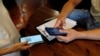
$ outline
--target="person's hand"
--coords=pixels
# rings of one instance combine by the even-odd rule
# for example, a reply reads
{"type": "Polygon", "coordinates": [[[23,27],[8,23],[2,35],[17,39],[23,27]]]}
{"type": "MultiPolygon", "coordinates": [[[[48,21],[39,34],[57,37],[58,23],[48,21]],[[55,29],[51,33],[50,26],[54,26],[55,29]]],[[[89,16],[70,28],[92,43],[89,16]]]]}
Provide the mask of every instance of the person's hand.
{"type": "Polygon", "coordinates": [[[64,25],[65,27],[66,21],[65,23],[65,19],[60,19],[58,18],[54,26],[54,27],[59,28],[63,28],[64,25]]]}
{"type": "Polygon", "coordinates": [[[60,32],[66,32],[67,34],[67,36],[58,36],[56,37],[58,41],[67,43],[79,38],[82,37],[82,33],[77,31],[73,29],[67,29],[65,30],[60,30],[60,32]]]}
{"type": "Polygon", "coordinates": [[[23,43],[18,43],[14,44],[11,48],[12,51],[19,51],[28,49],[33,46],[31,45],[30,45],[26,42],[21,42],[23,43]]]}

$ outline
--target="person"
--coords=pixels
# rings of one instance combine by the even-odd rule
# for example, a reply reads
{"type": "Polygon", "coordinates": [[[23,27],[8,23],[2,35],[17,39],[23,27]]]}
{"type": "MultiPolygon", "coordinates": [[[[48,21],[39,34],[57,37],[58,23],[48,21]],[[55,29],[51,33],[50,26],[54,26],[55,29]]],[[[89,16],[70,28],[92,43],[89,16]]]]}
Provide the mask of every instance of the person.
{"type": "Polygon", "coordinates": [[[100,28],[98,28],[94,29],[85,31],[77,31],[74,29],[68,29],[60,30],[60,32],[66,32],[67,34],[67,36],[58,36],[56,37],[58,41],[68,43],[74,40],[78,39],[82,39],[95,40],[100,40],[100,28]]]}
{"type": "Polygon", "coordinates": [[[26,49],[32,47],[29,45],[26,44],[28,43],[19,43],[19,39],[20,35],[18,30],[15,26],[11,19],[9,14],[3,3],[3,0],[0,0],[0,13],[1,11],[0,16],[0,55],[5,56],[20,56],[20,52],[17,50],[23,49],[23,51],[25,47],[26,49]],[[17,45],[17,43],[18,43],[18,44],[17,45]],[[16,48],[15,49],[15,47],[16,47],[16,48]],[[13,51],[14,51],[14,52],[13,53],[13,51]]]}
{"type": "MultiPolygon", "coordinates": [[[[94,22],[91,22],[91,23],[93,23],[93,25],[89,25],[86,22],[88,28],[90,29],[85,31],[77,31],[75,29],[66,29],[66,30],[61,30],[61,32],[66,32],[67,33],[67,36],[57,36],[58,41],[65,42],[65,43],[71,42],[72,40],[75,40],[75,39],[89,39],[89,40],[100,40],[100,6],[99,5],[100,4],[100,1],[99,0],[96,0],[96,1],[95,0],[91,0],[91,3],[92,5],[91,4],[90,11],[94,19],[95,19],[94,22]]],[[[63,22],[65,17],[66,17],[66,15],[68,16],[68,15],[70,12],[68,11],[73,10],[74,7],[71,8],[71,9],[70,8],[68,9],[67,7],[69,7],[67,2],[64,6],[61,12],[61,14],[58,16],[58,21],[56,22],[55,27],[60,27],[61,24],[65,23],[63,22]],[[67,8],[67,9],[66,8],[67,8]]],[[[84,15],[84,14],[82,14],[82,12],[79,14],[84,15]]],[[[75,14],[73,14],[74,16],[73,17],[75,17],[75,14]]],[[[69,0],[69,1],[72,1],[72,0],[69,0]]],[[[87,22],[90,22],[90,21],[87,21],[87,22]]],[[[77,11],[78,13],[79,11],[77,11]]],[[[85,13],[85,14],[88,15],[85,13]]],[[[78,17],[77,15],[76,16],[78,17]]],[[[77,0],[78,1],[78,0],[77,0]]],[[[71,7],[71,6],[70,6],[71,7]]],[[[73,12],[72,12],[73,13],[73,12]]],[[[84,16],[83,16],[84,17],[84,16]]],[[[89,16],[90,17],[90,16],[89,16]]],[[[81,18],[80,18],[81,19],[81,18]]],[[[82,22],[82,21],[81,21],[82,22]]],[[[84,21],[83,22],[84,22],[84,21]]]]}
{"type": "Polygon", "coordinates": [[[0,55],[2,55],[14,52],[18,51],[25,50],[31,47],[32,47],[32,45],[28,45],[27,42],[22,42],[24,43],[17,43],[8,48],[4,48],[0,49],[0,55]]]}
{"type": "Polygon", "coordinates": [[[50,7],[54,9],[59,11],[60,13],[57,18],[59,19],[56,21],[55,27],[62,27],[67,23],[65,22],[66,18],[65,20],[66,17],[73,20],[77,21],[77,26],[78,26],[85,29],[92,29],[96,27],[94,26],[98,27],[100,27],[95,24],[95,20],[89,11],[90,11],[91,5],[91,0],[59,0],[59,2],[56,2],[56,0],[49,0],[50,7]]]}
{"type": "Polygon", "coordinates": [[[96,20],[96,22],[100,22],[100,4],[99,6],[100,2],[99,0],[91,0],[92,6],[91,5],[91,10],[90,11],[93,16],[96,20]]]}

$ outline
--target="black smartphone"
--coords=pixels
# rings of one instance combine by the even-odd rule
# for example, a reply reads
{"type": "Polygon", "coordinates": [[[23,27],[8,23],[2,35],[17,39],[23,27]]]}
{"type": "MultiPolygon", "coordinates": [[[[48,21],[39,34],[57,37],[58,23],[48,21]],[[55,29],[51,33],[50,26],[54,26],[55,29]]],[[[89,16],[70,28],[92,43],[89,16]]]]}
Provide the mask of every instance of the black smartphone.
{"type": "Polygon", "coordinates": [[[35,35],[23,37],[20,38],[20,42],[23,42],[28,41],[28,44],[35,44],[44,42],[40,34],[39,35],[35,35]]]}
{"type": "Polygon", "coordinates": [[[50,27],[46,27],[45,30],[50,34],[48,35],[55,36],[66,36],[68,34],[64,32],[60,32],[58,31],[62,28],[56,28],[50,27]]]}

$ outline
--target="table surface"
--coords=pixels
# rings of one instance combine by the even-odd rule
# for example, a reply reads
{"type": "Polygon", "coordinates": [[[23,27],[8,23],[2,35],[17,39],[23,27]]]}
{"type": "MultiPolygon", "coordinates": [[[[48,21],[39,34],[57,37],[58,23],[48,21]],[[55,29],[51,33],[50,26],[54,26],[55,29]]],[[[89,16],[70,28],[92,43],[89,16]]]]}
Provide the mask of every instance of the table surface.
{"type": "MultiPolygon", "coordinates": [[[[66,43],[61,43],[56,40],[52,43],[53,42],[49,42],[45,41],[44,43],[35,45],[30,49],[31,54],[30,52],[30,56],[42,56],[40,55],[45,56],[100,56],[100,42],[98,41],[83,40],[76,40],[72,42],[65,44],[66,43]]],[[[38,31],[34,28],[39,25],[40,25],[45,21],[43,21],[48,15],[48,17],[52,15],[47,14],[47,11],[41,11],[42,9],[38,11],[34,14],[33,13],[29,20],[28,27],[27,25],[26,29],[29,35],[30,34],[36,34],[34,33],[38,34],[38,31]]]]}
{"type": "MultiPolygon", "coordinates": [[[[55,40],[52,42],[44,41],[44,43],[38,44],[33,46],[33,47],[29,49],[30,51],[30,52],[29,56],[100,56],[100,42],[99,41],[87,40],[76,40],[69,43],[63,43],[59,42],[56,40],[55,40]]],[[[40,33],[36,30],[36,26],[37,26],[43,23],[46,18],[48,18],[53,17],[52,10],[44,7],[42,7],[38,9],[33,13],[29,15],[31,16],[26,18],[30,19],[29,20],[27,23],[26,27],[24,28],[26,36],[27,35],[31,35],[38,34],[40,33]]],[[[13,15],[13,19],[12,17],[13,21],[15,16],[16,19],[17,14],[15,14],[11,11],[13,10],[10,10],[10,13],[13,13],[10,15],[13,15]]],[[[43,37],[44,39],[46,38],[44,37],[43,37]]],[[[15,12],[17,12],[16,10],[15,12]]]]}

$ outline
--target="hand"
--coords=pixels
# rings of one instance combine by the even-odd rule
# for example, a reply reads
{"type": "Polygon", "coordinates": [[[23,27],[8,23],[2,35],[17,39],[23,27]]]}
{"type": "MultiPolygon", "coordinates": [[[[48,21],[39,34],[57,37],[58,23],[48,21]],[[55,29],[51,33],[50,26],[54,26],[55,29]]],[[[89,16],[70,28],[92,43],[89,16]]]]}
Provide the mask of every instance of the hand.
{"type": "Polygon", "coordinates": [[[57,19],[56,23],[55,23],[54,27],[60,28],[64,28],[62,27],[65,26],[65,23],[66,25],[65,19],[57,19]]]}
{"type": "Polygon", "coordinates": [[[77,31],[73,29],[69,29],[65,30],[59,30],[62,32],[66,32],[67,34],[67,36],[57,36],[57,40],[61,42],[65,42],[66,43],[71,42],[71,41],[79,38],[82,37],[82,33],[77,31]]]}
{"type": "Polygon", "coordinates": [[[18,43],[12,46],[11,50],[14,51],[18,51],[25,50],[33,46],[31,45],[30,45],[26,42],[21,42],[23,43],[18,43]]]}

